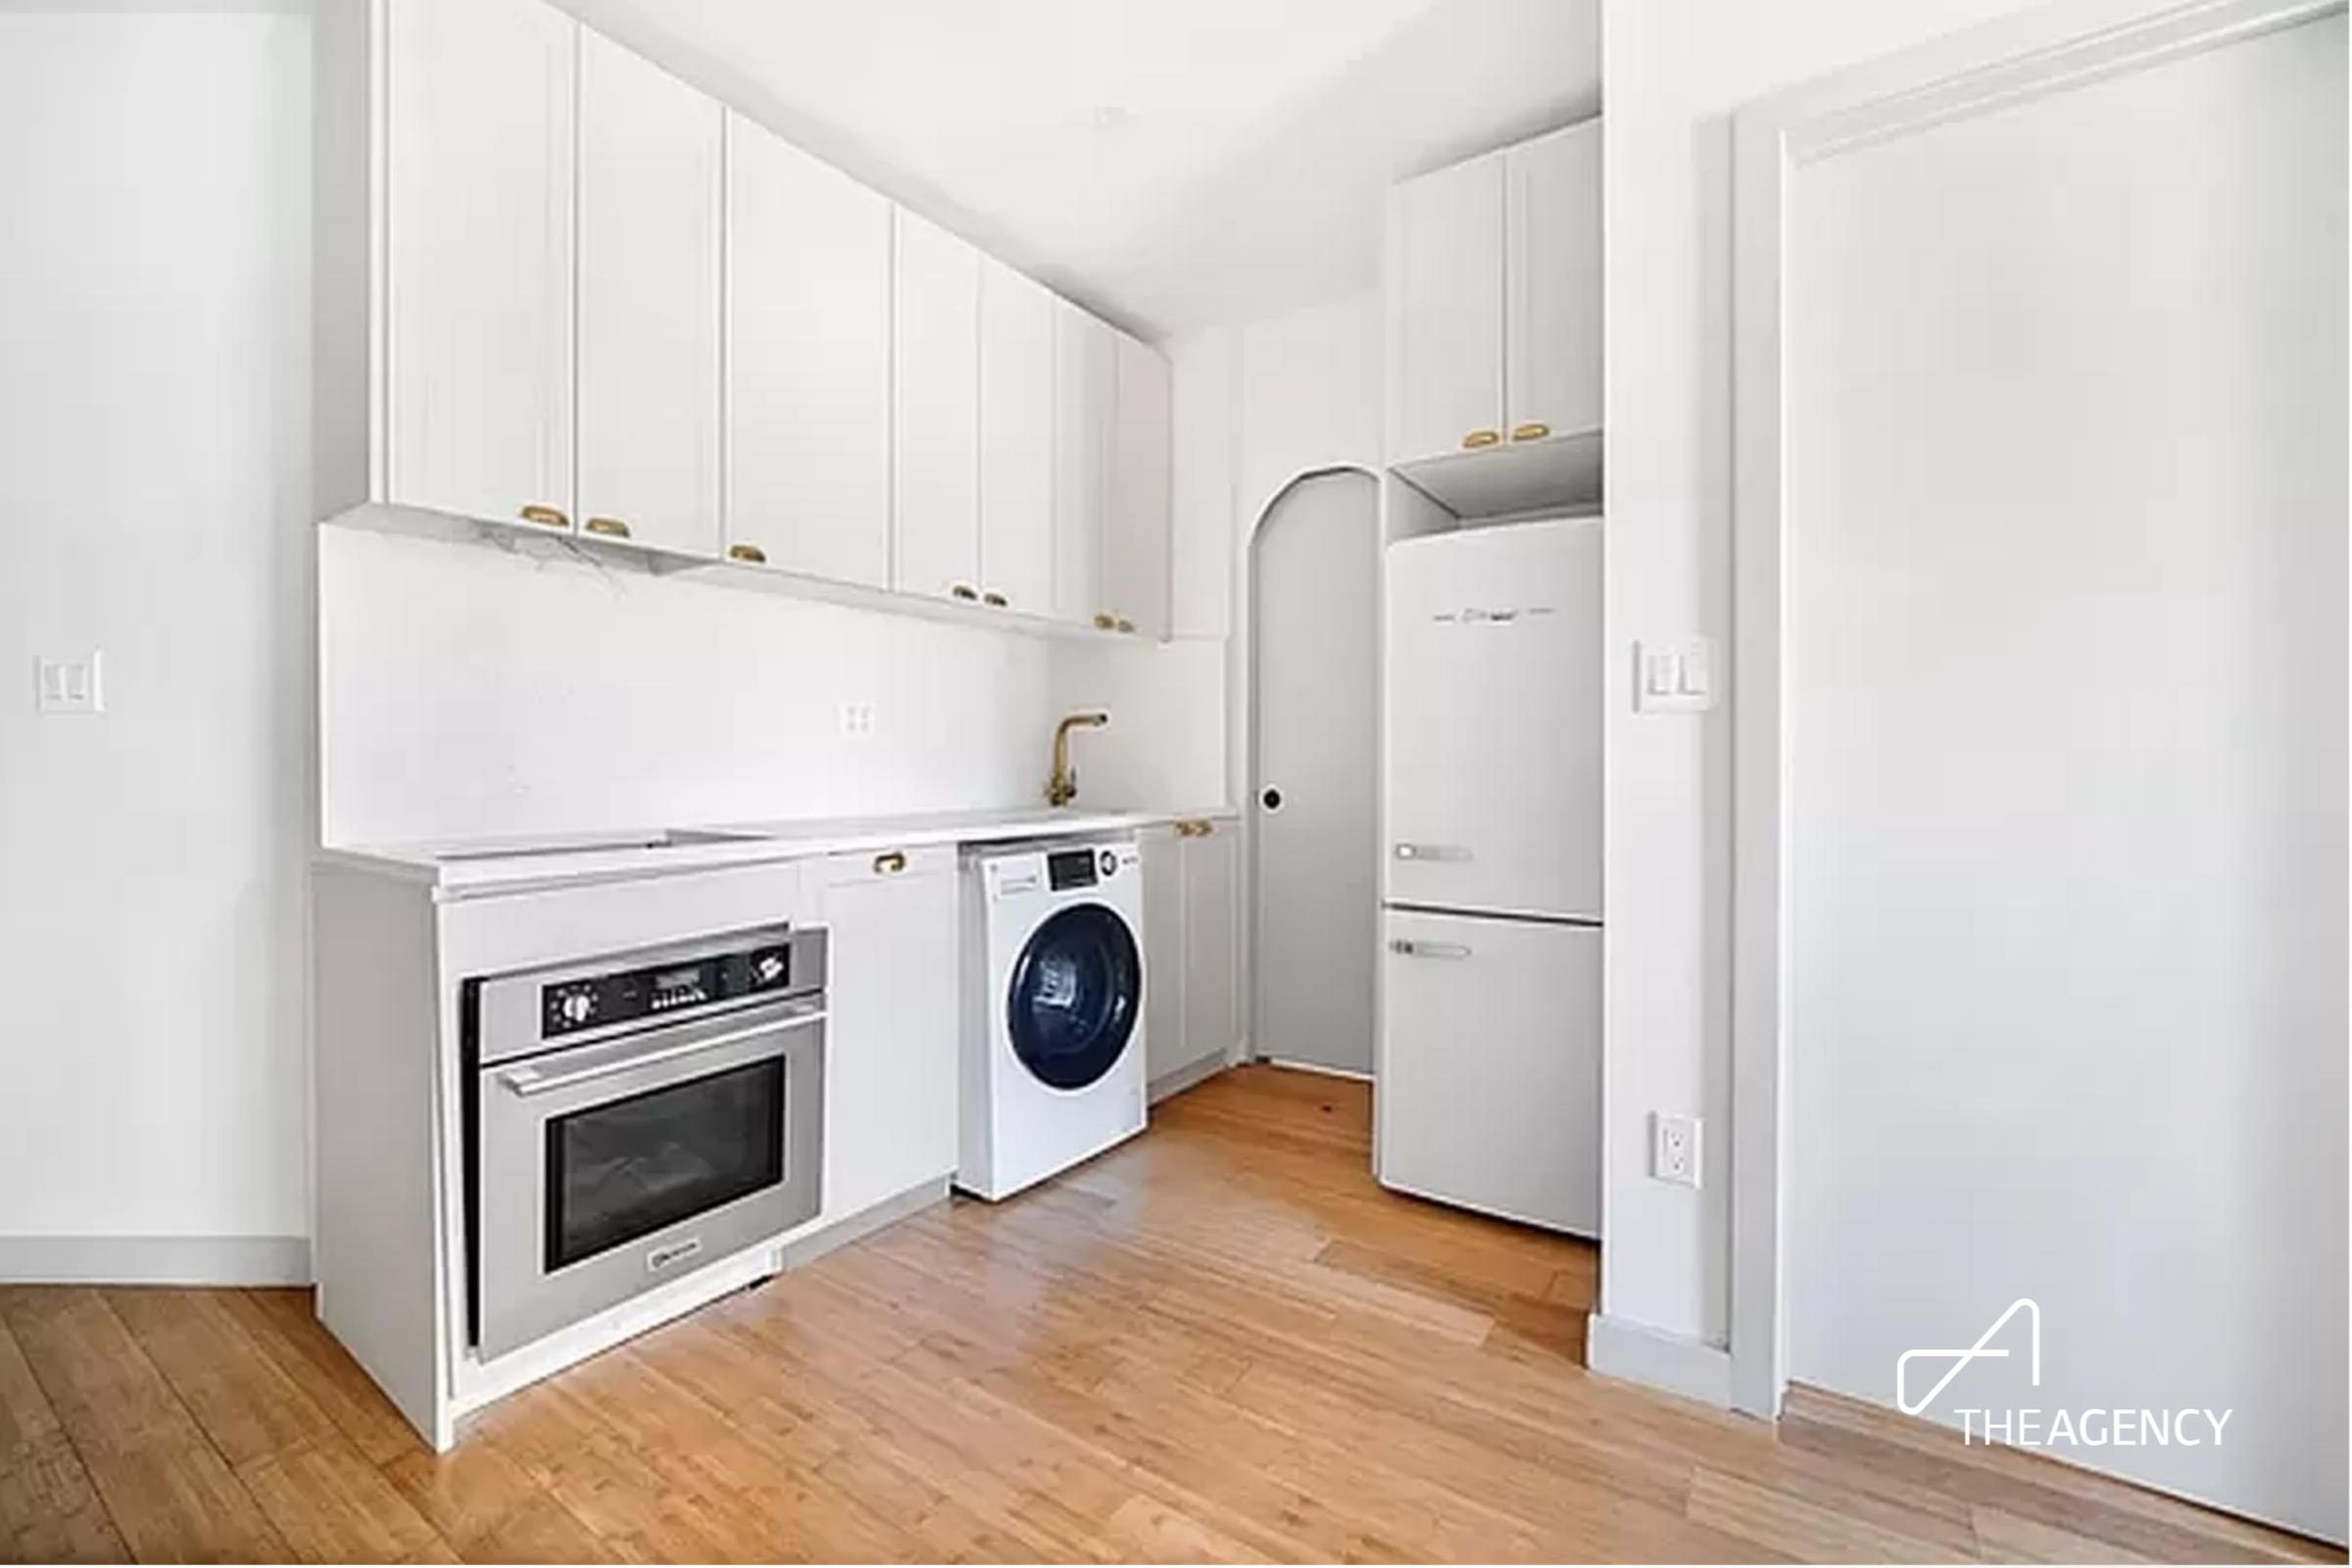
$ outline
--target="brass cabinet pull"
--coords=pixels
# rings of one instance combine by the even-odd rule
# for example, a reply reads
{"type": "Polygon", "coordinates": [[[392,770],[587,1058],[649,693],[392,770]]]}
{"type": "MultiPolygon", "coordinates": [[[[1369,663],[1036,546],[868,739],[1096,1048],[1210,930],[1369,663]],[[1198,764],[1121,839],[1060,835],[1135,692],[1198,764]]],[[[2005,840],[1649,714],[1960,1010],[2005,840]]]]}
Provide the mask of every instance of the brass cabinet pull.
{"type": "Polygon", "coordinates": [[[1125,617],[1118,617],[1116,621],[1116,629],[1122,633],[1132,633],[1136,631],[1136,625],[1132,620],[1125,617]]]}
{"type": "Polygon", "coordinates": [[[518,514],[521,520],[549,527],[568,529],[570,525],[567,515],[562,510],[546,505],[533,504],[520,507],[518,514]]]}
{"type": "Polygon", "coordinates": [[[950,589],[951,596],[961,601],[972,602],[978,599],[977,591],[968,585],[957,583],[952,585],[950,589]]]}
{"type": "Polygon", "coordinates": [[[763,550],[755,544],[745,543],[735,543],[728,548],[728,556],[736,561],[754,564],[765,564],[767,560],[763,550]]]}
{"type": "Polygon", "coordinates": [[[608,516],[595,516],[587,519],[584,525],[587,532],[610,537],[627,538],[631,535],[629,525],[623,520],[608,516]]]}
{"type": "Polygon", "coordinates": [[[1489,428],[1482,428],[1471,431],[1462,438],[1461,445],[1463,449],[1479,449],[1497,445],[1502,439],[1499,431],[1489,428]]]}
{"type": "Polygon", "coordinates": [[[1007,608],[1008,602],[1005,596],[999,592],[992,591],[984,593],[981,597],[983,604],[993,608],[1007,608]]]}
{"type": "Polygon", "coordinates": [[[1543,439],[1551,433],[1548,424],[1539,421],[1529,421],[1515,426],[1510,433],[1511,440],[1517,442],[1543,439]]]}
{"type": "Polygon", "coordinates": [[[1194,838],[1211,836],[1214,831],[1213,824],[1205,819],[1187,819],[1179,821],[1176,825],[1178,833],[1182,836],[1194,838]]]}
{"type": "Polygon", "coordinates": [[[906,857],[903,852],[893,851],[876,856],[873,861],[873,869],[877,874],[888,875],[901,873],[906,869],[907,862],[906,857]]]}
{"type": "Polygon", "coordinates": [[[1096,628],[1107,631],[1117,629],[1117,619],[1109,613],[1098,612],[1093,615],[1093,623],[1096,628]]]}

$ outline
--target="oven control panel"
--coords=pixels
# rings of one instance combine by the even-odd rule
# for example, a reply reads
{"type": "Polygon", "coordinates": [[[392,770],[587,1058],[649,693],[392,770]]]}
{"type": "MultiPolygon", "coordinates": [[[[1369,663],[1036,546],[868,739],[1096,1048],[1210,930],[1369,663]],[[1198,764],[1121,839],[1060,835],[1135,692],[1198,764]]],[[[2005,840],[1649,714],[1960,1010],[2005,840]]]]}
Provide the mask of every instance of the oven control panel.
{"type": "Polygon", "coordinates": [[[794,979],[791,945],[770,943],[708,955],[694,959],[566,978],[541,987],[541,1039],[550,1039],[730,1002],[747,997],[789,990],[794,979]]]}

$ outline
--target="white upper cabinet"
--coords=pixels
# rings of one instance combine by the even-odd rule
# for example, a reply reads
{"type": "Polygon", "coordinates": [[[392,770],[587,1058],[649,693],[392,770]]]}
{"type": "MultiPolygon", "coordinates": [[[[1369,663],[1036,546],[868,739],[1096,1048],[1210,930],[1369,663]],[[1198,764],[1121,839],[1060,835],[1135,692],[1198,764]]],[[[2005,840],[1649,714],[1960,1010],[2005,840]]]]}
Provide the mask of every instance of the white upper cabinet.
{"type": "Polygon", "coordinates": [[[1391,193],[1388,222],[1389,365],[1388,373],[1388,461],[1397,464],[1500,444],[1505,420],[1504,364],[1506,158],[1497,152],[1398,185],[1391,193]]]}
{"type": "Polygon", "coordinates": [[[828,579],[882,588],[891,585],[891,426],[892,213],[889,201],[739,116],[726,119],[726,522],[730,554],[828,579]]]}
{"type": "Polygon", "coordinates": [[[1507,150],[1507,438],[1523,442],[1591,431],[1601,425],[1603,387],[1601,122],[1592,120],[1507,150]]]}
{"type": "MultiPolygon", "coordinates": [[[[394,0],[382,14],[390,89],[383,111],[385,188],[385,470],[377,484],[353,484],[348,494],[473,516],[567,526],[572,510],[572,310],[576,23],[538,0],[394,0]]],[[[345,29],[321,46],[365,50],[364,17],[349,13],[324,17],[321,27],[345,29]]],[[[338,326],[365,331],[365,306],[337,317],[338,326]]]]}
{"type": "Polygon", "coordinates": [[[1055,564],[1053,612],[1057,620],[1109,627],[1111,620],[1103,596],[1103,538],[1107,509],[1116,384],[1117,333],[1091,314],[1065,301],[1055,304],[1054,547],[1055,564]]]}
{"type": "Polygon", "coordinates": [[[1168,362],[1152,348],[1122,334],[1116,340],[1116,403],[1109,509],[1104,535],[1104,600],[1119,628],[1158,640],[1167,637],[1170,612],[1171,374],[1168,362]]]}
{"type": "Polygon", "coordinates": [[[1041,284],[985,256],[980,269],[980,568],[983,603],[1041,616],[1051,614],[1054,588],[1054,434],[1055,299],[1041,284]]]}
{"type": "Polygon", "coordinates": [[[584,531],[685,551],[715,555],[719,549],[722,112],[717,103],[592,30],[581,29],[579,65],[578,507],[584,531]]]}
{"type": "Polygon", "coordinates": [[[902,593],[977,601],[979,568],[979,253],[964,241],[901,209],[895,215],[894,432],[895,564],[892,586],[902,593]]]}

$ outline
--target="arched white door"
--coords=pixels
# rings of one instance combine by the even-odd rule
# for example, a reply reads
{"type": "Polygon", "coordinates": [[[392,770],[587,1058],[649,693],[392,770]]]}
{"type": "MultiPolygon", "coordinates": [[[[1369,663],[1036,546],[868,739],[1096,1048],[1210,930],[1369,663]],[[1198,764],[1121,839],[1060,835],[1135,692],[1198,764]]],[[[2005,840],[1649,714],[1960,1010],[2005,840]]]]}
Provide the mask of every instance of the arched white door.
{"type": "Polygon", "coordinates": [[[1363,1075],[1372,1072],[1374,969],[1377,939],[1378,495],[1376,481],[1361,471],[1344,470],[1308,476],[1282,492],[1261,521],[1252,540],[1252,810],[1255,864],[1253,1049],[1259,1056],[1363,1075]]]}

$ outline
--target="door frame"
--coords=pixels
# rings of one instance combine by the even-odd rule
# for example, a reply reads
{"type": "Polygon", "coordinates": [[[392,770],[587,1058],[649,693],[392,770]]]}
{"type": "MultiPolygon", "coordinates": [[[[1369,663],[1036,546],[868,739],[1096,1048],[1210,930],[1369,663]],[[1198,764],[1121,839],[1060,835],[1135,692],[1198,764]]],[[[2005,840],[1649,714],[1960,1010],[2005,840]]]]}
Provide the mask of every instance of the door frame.
{"type": "MultiPolygon", "coordinates": [[[[1262,1048],[1260,1001],[1265,971],[1259,949],[1258,916],[1261,883],[1258,820],[1262,756],[1260,675],[1263,586],[1255,553],[1266,523],[1292,492],[1312,481],[1349,475],[1359,476],[1373,486],[1372,542],[1374,551],[1376,614],[1386,619],[1385,485],[1377,470],[1357,463],[1336,462],[1302,468],[1279,485],[1256,510],[1241,546],[1247,570],[1246,639],[1242,675],[1246,717],[1239,824],[1243,837],[1241,938],[1247,961],[1246,1024],[1242,1061],[1271,1060],[1262,1048]]],[[[1385,793],[1381,759],[1386,706],[1379,698],[1385,682],[1385,640],[1376,624],[1371,652],[1374,683],[1372,790],[1375,824],[1384,820],[1385,793]]],[[[1379,1012],[1376,990],[1371,1070],[1362,1077],[1377,1080],[1379,1012]]],[[[1305,1070],[1326,1070],[1302,1063],[1305,1070]]],[[[1335,1076],[1349,1076],[1330,1068],[1335,1076]]]]}
{"type": "Polygon", "coordinates": [[[1785,537],[1782,273],[1788,178],[1796,168],[1939,124],[2299,24],[2345,9],[2345,0],[2061,0],[1759,99],[1734,114],[1732,524],[1733,659],[1731,994],[1730,1382],[1734,1408],[1775,1418],[1787,1382],[1786,1245],[1786,1083],[1790,1051],[1788,891],[1782,871],[1788,836],[1789,733],[1784,682],[1785,537]]]}

